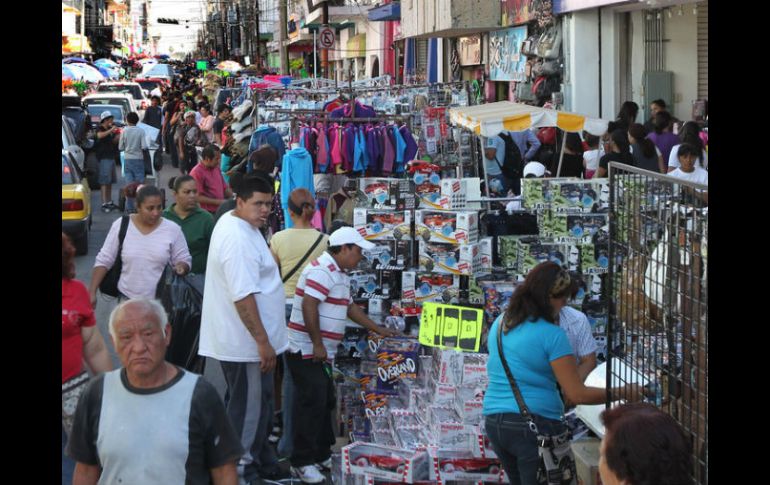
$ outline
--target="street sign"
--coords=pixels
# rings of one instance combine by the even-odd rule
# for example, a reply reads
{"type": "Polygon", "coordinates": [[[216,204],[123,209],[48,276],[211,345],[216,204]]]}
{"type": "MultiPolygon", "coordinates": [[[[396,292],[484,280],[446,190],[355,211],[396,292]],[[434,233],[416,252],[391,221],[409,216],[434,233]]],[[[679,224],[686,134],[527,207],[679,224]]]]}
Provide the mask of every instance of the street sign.
{"type": "Polygon", "coordinates": [[[335,35],[334,30],[327,26],[323,26],[319,32],[319,43],[321,48],[328,49],[332,48],[335,42],[335,35]]]}

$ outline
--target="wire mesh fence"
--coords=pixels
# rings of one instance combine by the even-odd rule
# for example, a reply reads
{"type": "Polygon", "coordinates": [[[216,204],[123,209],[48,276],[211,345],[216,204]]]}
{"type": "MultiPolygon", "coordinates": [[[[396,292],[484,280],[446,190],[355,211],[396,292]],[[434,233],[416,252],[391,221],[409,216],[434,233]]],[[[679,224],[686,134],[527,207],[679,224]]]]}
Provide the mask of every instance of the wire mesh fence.
{"type": "MultiPolygon", "coordinates": [[[[693,477],[696,484],[708,484],[708,300],[707,269],[708,228],[707,187],[613,162],[610,166],[610,261],[609,284],[610,302],[607,337],[609,358],[607,381],[615,386],[637,381],[644,385],[648,399],[677,420],[691,440],[694,466],[693,477]]],[[[610,400],[624,399],[623,395],[610,395],[610,400]]]]}

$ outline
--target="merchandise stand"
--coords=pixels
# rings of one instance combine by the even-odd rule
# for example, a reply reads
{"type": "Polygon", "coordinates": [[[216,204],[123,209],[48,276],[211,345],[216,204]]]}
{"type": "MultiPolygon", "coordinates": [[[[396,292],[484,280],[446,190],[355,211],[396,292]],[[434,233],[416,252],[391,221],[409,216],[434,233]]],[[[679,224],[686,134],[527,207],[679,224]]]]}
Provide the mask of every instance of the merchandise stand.
{"type": "MultiPolygon", "coordinates": [[[[609,316],[608,339],[613,343],[609,355],[610,363],[617,360],[620,365],[608,365],[606,380],[616,386],[638,378],[654,396],[655,404],[678,421],[693,442],[694,484],[708,484],[708,337],[707,284],[708,208],[704,198],[707,187],[621,164],[609,163],[610,192],[612,200],[610,260],[621,264],[610,265],[609,292],[616,304],[609,316]],[[618,369],[632,369],[625,372],[618,369]]],[[[611,396],[614,400],[625,396],[611,396]]]]}

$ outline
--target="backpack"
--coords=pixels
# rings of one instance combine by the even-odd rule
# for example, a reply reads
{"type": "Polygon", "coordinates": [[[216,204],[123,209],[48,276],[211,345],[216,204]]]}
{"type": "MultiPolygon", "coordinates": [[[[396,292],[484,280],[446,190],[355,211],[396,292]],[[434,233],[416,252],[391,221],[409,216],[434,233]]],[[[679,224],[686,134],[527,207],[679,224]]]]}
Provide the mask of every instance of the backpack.
{"type": "Polygon", "coordinates": [[[509,133],[501,133],[498,135],[505,143],[505,152],[504,161],[502,165],[496,160],[496,162],[500,168],[503,175],[510,179],[520,179],[523,174],[523,158],[519,148],[509,133]]]}

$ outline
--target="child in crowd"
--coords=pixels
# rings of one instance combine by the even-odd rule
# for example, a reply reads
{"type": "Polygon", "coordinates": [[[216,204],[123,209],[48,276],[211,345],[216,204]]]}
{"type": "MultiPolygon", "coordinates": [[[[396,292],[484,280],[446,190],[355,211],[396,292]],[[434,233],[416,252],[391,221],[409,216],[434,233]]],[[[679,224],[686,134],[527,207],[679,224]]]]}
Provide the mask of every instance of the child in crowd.
{"type": "Polygon", "coordinates": [[[584,139],[588,149],[583,154],[583,164],[585,168],[585,179],[591,179],[598,168],[599,162],[601,156],[599,148],[600,137],[584,132],[584,139]]]}

